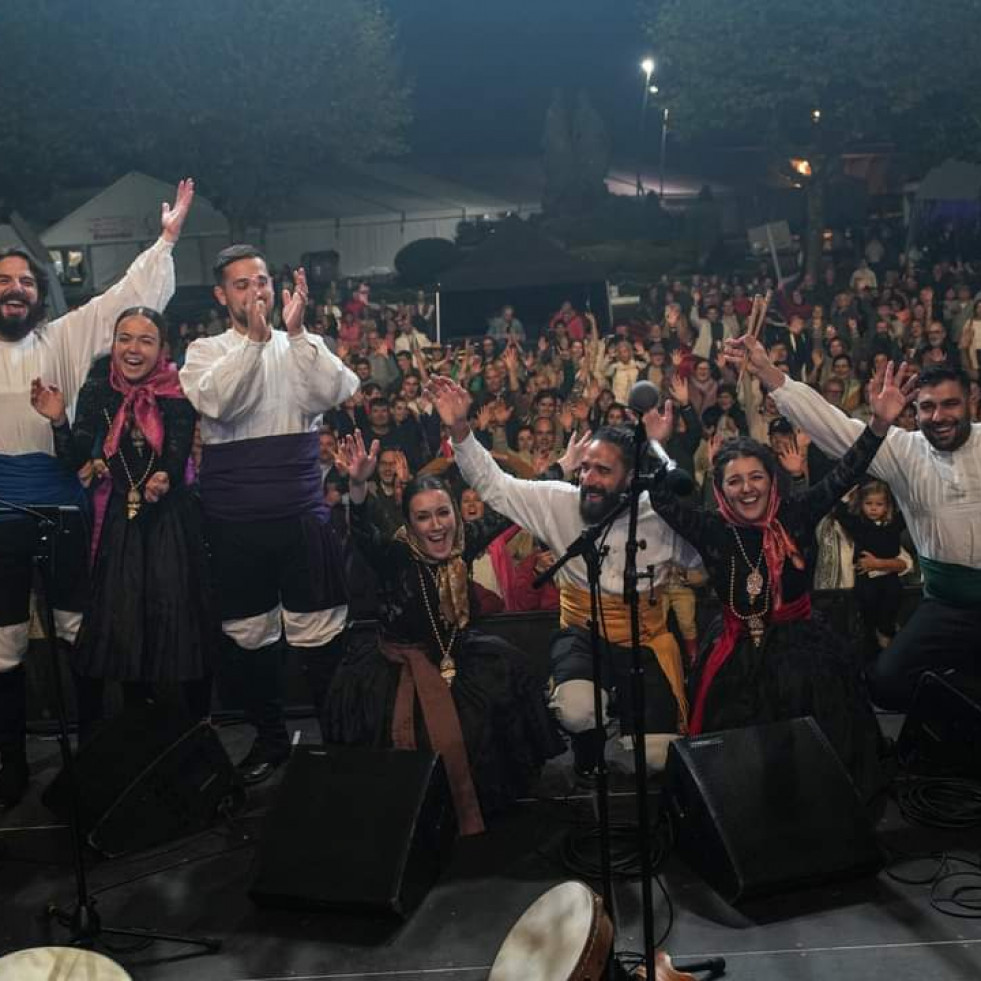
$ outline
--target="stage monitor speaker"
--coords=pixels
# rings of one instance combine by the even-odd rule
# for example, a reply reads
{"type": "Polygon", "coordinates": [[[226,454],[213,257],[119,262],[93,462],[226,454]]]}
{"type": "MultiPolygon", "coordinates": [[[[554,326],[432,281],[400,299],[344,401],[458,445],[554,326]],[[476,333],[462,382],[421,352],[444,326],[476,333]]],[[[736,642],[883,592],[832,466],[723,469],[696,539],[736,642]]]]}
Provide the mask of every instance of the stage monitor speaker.
{"type": "Polygon", "coordinates": [[[897,748],[899,758],[910,771],[937,776],[951,776],[981,779],[981,681],[954,670],[948,670],[941,673],[927,672],[922,675],[899,737],[897,748]]]}
{"type": "Polygon", "coordinates": [[[666,797],[681,857],[724,899],[734,904],[851,875],[877,871],[884,863],[871,820],[850,777],[822,731],[810,717],[778,723],[706,734],[673,742],[669,750],[665,777],[666,797]]]}
{"type": "Polygon", "coordinates": [[[261,835],[249,896],[259,905],[272,907],[388,913],[406,917],[420,902],[438,876],[457,828],[444,769],[439,757],[430,752],[330,746],[295,749],[261,835]]]}
{"type": "MultiPolygon", "coordinates": [[[[168,702],[130,707],[101,727],[79,750],[73,762],[79,791],[79,822],[91,846],[110,857],[147,848],[206,829],[221,816],[233,814],[245,801],[244,788],[215,730],[206,721],[195,724],[168,702]]],[[[70,808],[68,781],[63,769],[43,794],[42,802],[58,815],[66,819],[70,808]]]]}

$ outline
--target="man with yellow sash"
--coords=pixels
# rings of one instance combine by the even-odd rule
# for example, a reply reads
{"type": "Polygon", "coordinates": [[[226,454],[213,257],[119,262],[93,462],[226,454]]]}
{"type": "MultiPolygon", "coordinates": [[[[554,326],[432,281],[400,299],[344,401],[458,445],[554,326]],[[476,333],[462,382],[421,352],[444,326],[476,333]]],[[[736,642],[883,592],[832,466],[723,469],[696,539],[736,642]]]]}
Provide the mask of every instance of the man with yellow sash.
{"type": "MultiPolygon", "coordinates": [[[[643,543],[637,558],[638,571],[653,571],[652,588],[640,596],[641,645],[652,655],[645,665],[645,718],[638,727],[632,716],[630,698],[631,639],[629,609],[623,599],[623,575],[628,525],[626,514],[616,520],[600,543],[605,550],[600,579],[600,621],[604,709],[619,717],[621,734],[645,733],[649,765],[663,766],[669,740],[686,731],[687,713],[681,657],[677,642],[666,626],[666,609],[660,595],[673,563],[683,568],[698,568],[702,563],[693,549],[673,533],[651,507],[646,494],[640,500],[638,539],[643,543]]],[[[545,542],[554,555],[561,556],[589,525],[596,525],[617,506],[631,479],[634,433],[627,427],[602,427],[591,440],[582,440],[580,452],[563,457],[563,469],[570,471],[581,463],[579,488],[565,481],[519,479],[506,474],[472,435],[468,421],[470,395],[447,378],[436,377],[431,386],[433,401],[452,438],[456,461],[463,476],[487,504],[545,542]]],[[[586,775],[594,768],[600,750],[594,708],[592,655],[589,634],[590,605],[586,565],[578,556],[567,563],[556,575],[560,593],[560,630],[552,640],[550,651],[553,690],[550,703],[560,724],[571,736],[577,771],[586,775]]]]}

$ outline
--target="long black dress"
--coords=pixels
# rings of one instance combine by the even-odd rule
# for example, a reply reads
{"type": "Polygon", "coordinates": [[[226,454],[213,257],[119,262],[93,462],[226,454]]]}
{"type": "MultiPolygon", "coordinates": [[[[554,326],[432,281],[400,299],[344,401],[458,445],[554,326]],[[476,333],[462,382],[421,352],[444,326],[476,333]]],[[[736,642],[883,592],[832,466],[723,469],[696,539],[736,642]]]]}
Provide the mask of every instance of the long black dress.
{"type": "MultiPolygon", "coordinates": [[[[760,646],[756,646],[745,629],[712,682],[705,698],[702,731],[716,731],[813,715],[851,773],[864,799],[869,799],[882,785],[879,761],[880,732],[861,677],[858,658],[847,640],[835,634],[817,612],[807,618],[767,624],[760,646]]],[[[700,552],[720,601],[726,606],[734,596],[737,611],[745,616],[749,612],[746,584],[750,569],[737,544],[737,532],[749,560],[755,564],[762,550],[763,531],[751,527],[732,528],[719,513],[683,506],[665,492],[652,494],[652,503],[666,522],[700,552]]],[[[785,560],[781,579],[783,604],[788,605],[808,594],[816,555],[815,528],[820,520],[864,473],[883,441],[867,428],[831,472],[819,483],[782,501],[776,515],[804,558],[803,570],[785,560]]],[[[723,631],[721,616],[712,626],[690,680],[692,703],[713,646],[723,631]]],[[[763,597],[769,594],[769,576],[764,560],[758,566],[764,580],[763,597]]]]}
{"type": "MultiPolygon", "coordinates": [[[[151,462],[152,449],[132,423],[124,426],[117,452],[107,460],[111,486],[93,569],[91,600],[82,622],[72,666],[78,676],[127,682],[160,683],[193,681],[209,674],[217,627],[208,603],[206,563],[197,504],[185,487],[184,476],[196,419],[194,408],[184,398],[158,398],[165,431],[163,451],[151,462]],[[143,502],[135,518],[127,519],[127,494],[130,488],[126,466],[136,483],[148,472],[166,471],[171,488],[157,503],[143,502]]],[[[106,373],[93,371],[79,395],[74,425],[54,427],[56,455],[75,470],[97,453],[124,396],[111,387],[106,373]]]]}
{"type": "MultiPolygon", "coordinates": [[[[502,809],[527,790],[547,759],[565,750],[548,710],[542,686],[525,666],[526,656],[503,639],[467,627],[458,633],[452,652],[457,672],[450,691],[458,715],[476,792],[485,816],[502,809]]],[[[351,504],[351,525],[355,543],[378,574],[380,634],[399,644],[422,644],[434,665],[441,657],[426,607],[438,612],[439,600],[432,576],[425,574],[405,543],[385,539],[372,516],[374,501],[370,494],[363,505],[351,504]]],[[[332,742],[380,747],[390,747],[393,713],[401,668],[381,654],[375,638],[348,653],[332,681],[324,725],[332,742]]],[[[481,552],[511,522],[497,517],[465,524],[464,560],[468,561],[481,552]]],[[[430,745],[417,698],[414,715],[417,746],[430,745]]],[[[445,644],[451,632],[436,614],[445,644]]]]}

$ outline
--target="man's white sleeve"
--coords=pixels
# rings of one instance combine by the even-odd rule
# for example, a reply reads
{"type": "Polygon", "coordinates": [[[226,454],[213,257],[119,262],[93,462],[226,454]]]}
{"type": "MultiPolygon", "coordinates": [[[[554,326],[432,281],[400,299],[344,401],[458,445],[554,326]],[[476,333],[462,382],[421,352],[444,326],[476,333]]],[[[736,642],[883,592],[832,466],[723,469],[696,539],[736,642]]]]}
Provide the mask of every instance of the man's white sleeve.
{"type": "Polygon", "coordinates": [[[552,546],[565,548],[567,544],[556,521],[557,515],[568,511],[568,497],[578,493],[572,485],[558,481],[536,481],[519,479],[505,473],[471,433],[461,443],[453,442],[455,460],[466,482],[475,489],[486,504],[552,546]]]}
{"type": "MultiPolygon", "coordinates": [[[[816,391],[805,384],[788,378],[782,385],[771,392],[780,413],[810,436],[820,449],[837,459],[843,456],[866,428],[865,423],[851,418],[827,401],[816,391]]],[[[904,473],[903,458],[907,456],[906,449],[909,433],[892,426],[868,472],[888,481],[902,480],[904,473]]]]}
{"type": "Polygon", "coordinates": [[[59,363],[61,379],[67,403],[72,404],[87,375],[93,358],[110,350],[116,318],[125,309],[136,306],[145,306],[162,313],[174,292],[175,276],[171,244],[161,238],[134,260],[121,280],[103,294],[94,298],[84,305],[47,325],[59,363]]]}
{"type": "Polygon", "coordinates": [[[244,337],[230,350],[224,353],[209,337],[192,342],[187,351],[185,363],[180,372],[181,385],[189,401],[202,416],[225,423],[232,422],[254,409],[262,395],[262,367],[261,362],[264,345],[244,337]]]}
{"type": "Polygon", "coordinates": [[[289,353],[287,361],[287,371],[293,392],[303,412],[313,415],[328,411],[354,395],[360,383],[356,374],[343,364],[340,358],[332,353],[321,338],[305,331],[289,338],[289,353]]]}

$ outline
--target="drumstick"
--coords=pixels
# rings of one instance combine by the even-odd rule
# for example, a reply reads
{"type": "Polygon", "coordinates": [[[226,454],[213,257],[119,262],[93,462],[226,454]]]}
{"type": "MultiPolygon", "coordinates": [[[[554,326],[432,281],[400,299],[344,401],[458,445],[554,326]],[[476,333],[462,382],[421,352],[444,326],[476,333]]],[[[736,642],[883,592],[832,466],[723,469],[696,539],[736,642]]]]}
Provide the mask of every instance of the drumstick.
{"type": "MultiPolygon", "coordinates": [[[[764,322],[772,296],[772,289],[768,289],[765,295],[755,294],[747,325],[747,335],[751,336],[754,340],[758,338],[764,322]]],[[[744,353],[744,360],[741,365],[737,380],[737,386],[742,380],[746,362],[744,353]]]]}

